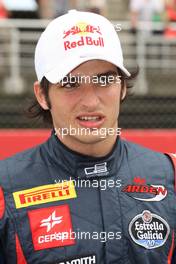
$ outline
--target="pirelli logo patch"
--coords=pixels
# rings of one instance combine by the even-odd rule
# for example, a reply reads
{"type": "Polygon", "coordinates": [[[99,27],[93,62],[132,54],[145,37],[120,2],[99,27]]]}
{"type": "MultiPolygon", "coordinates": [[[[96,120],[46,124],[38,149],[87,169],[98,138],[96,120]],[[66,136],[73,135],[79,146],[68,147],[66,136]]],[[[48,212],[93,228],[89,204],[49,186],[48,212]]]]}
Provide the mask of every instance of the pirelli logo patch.
{"type": "Polygon", "coordinates": [[[29,189],[16,192],[13,193],[14,200],[15,202],[16,208],[22,208],[40,204],[52,202],[61,200],[65,200],[75,198],[77,197],[73,181],[65,181],[65,182],[54,184],[40,186],[29,189]]]}

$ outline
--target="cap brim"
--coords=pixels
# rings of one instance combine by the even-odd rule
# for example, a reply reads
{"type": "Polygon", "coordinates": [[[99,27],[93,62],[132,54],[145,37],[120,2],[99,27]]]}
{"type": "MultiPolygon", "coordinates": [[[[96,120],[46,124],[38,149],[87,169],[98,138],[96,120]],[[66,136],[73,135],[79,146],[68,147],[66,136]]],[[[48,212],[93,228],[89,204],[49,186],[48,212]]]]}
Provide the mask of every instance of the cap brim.
{"type": "Polygon", "coordinates": [[[128,77],[132,76],[131,75],[129,71],[122,65],[121,66],[118,62],[111,60],[108,58],[104,56],[99,57],[97,56],[93,56],[91,57],[87,57],[79,58],[79,61],[77,57],[74,61],[74,59],[70,62],[71,61],[66,61],[62,68],[56,66],[51,70],[45,74],[45,76],[49,82],[55,84],[59,82],[72,71],[83,63],[92,60],[103,60],[109,62],[113,64],[122,70],[123,73],[128,77]]]}

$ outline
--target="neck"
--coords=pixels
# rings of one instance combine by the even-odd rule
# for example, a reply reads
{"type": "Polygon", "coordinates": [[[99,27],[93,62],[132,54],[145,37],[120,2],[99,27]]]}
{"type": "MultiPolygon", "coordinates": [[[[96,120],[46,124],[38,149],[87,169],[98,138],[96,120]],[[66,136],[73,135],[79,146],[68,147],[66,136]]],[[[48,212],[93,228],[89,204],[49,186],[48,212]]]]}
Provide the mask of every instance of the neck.
{"type": "Polygon", "coordinates": [[[69,137],[64,137],[62,138],[58,137],[61,142],[66,146],[72,150],[80,153],[84,155],[86,155],[94,157],[101,157],[105,156],[111,152],[111,150],[112,150],[117,138],[117,135],[112,135],[114,136],[109,136],[100,140],[96,142],[91,143],[89,142],[87,143],[79,141],[76,139],[71,138],[68,136],[69,137]]]}

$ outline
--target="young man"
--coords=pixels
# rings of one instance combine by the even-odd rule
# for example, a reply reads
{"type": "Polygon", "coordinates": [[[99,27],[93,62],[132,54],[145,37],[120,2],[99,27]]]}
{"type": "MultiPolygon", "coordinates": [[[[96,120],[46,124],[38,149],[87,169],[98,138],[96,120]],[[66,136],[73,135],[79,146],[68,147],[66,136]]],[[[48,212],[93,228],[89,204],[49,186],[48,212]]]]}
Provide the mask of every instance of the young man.
{"type": "Polygon", "coordinates": [[[36,47],[35,60],[35,67],[38,80],[34,85],[34,90],[37,101],[30,108],[33,116],[42,116],[47,121],[52,123],[53,131],[48,141],[41,145],[0,162],[0,250],[6,263],[31,264],[40,263],[67,264],[71,263],[90,264],[117,264],[174,263],[173,256],[175,248],[176,202],[174,184],[174,166],[169,156],[154,152],[122,140],[119,136],[118,120],[120,103],[126,96],[130,74],[123,64],[122,52],[119,40],[113,25],[105,18],[96,14],[72,10],[67,14],[52,21],[41,36],[36,47]]]}

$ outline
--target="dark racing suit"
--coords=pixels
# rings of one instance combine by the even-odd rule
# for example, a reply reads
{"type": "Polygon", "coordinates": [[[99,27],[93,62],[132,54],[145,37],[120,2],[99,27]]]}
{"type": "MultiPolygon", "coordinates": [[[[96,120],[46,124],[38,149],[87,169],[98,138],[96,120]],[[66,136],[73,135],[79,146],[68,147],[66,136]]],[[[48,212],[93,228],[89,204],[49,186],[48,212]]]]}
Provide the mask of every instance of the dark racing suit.
{"type": "Polygon", "coordinates": [[[76,153],[65,147],[54,134],[45,143],[6,160],[0,162],[0,251],[6,263],[31,264],[40,263],[63,264],[155,264],[174,264],[173,255],[175,251],[176,239],[176,202],[174,186],[174,167],[170,158],[166,155],[154,152],[131,143],[124,141],[119,138],[110,154],[102,158],[94,158],[76,153]]]}

